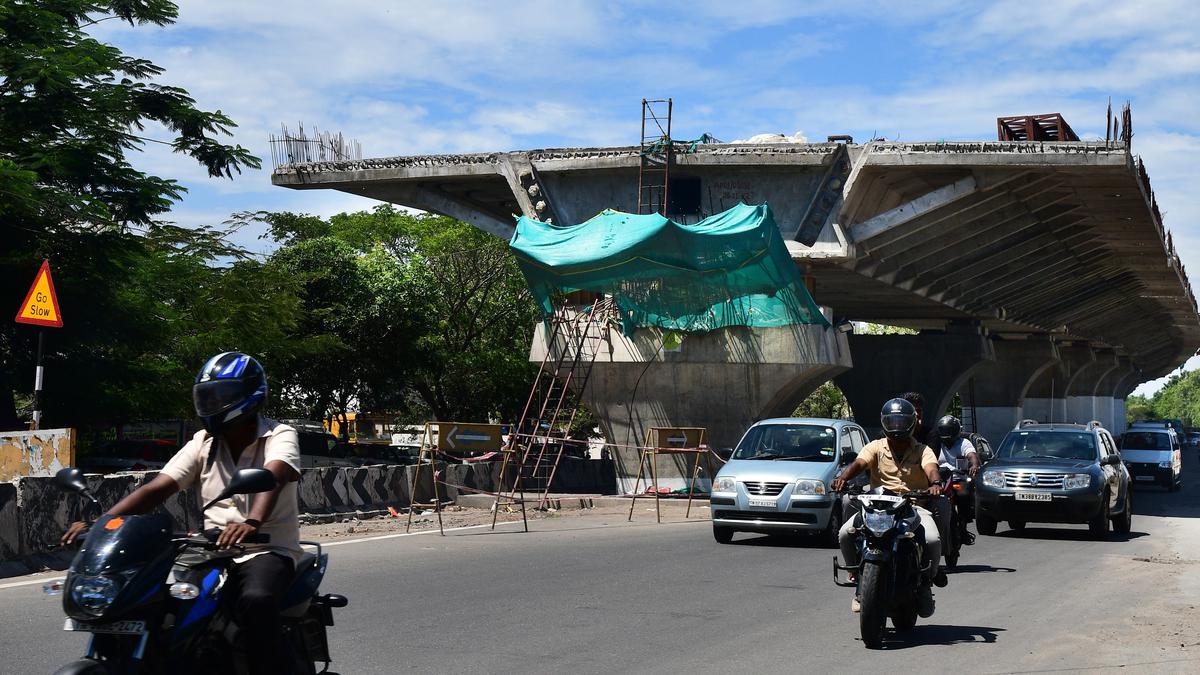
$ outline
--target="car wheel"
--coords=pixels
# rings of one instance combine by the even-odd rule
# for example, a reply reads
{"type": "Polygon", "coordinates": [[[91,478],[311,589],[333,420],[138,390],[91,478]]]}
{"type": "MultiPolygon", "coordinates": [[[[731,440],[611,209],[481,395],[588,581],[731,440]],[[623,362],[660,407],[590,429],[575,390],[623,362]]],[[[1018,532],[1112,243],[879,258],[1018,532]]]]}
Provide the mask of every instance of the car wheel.
{"type": "Polygon", "coordinates": [[[720,526],[713,524],[713,535],[716,542],[723,544],[727,544],[731,543],[733,537],[734,531],[732,528],[724,526],[720,526]]]}
{"type": "Polygon", "coordinates": [[[979,514],[976,519],[976,528],[979,534],[986,536],[991,536],[996,534],[998,523],[994,518],[981,514],[979,514]]]}
{"type": "Polygon", "coordinates": [[[1102,539],[1106,539],[1109,533],[1110,520],[1109,511],[1109,497],[1106,491],[1102,497],[1102,504],[1098,514],[1088,522],[1089,530],[1093,538],[1102,539]]]}
{"type": "Polygon", "coordinates": [[[1170,492],[1176,492],[1180,490],[1181,486],[1181,481],[1172,477],[1169,489],[1170,492]]]}
{"type": "Polygon", "coordinates": [[[823,543],[826,547],[836,549],[839,547],[839,537],[840,529],[843,523],[842,519],[841,508],[835,503],[831,510],[828,525],[822,536],[823,543]]]}
{"type": "Polygon", "coordinates": [[[1026,526],[1026,522],[1021,520],[1009,520],[1008,523],[1009,528],[1015,531],[1019,532],[1024,530],[1026,526]]]}
{"type": "Polygon", "coordinates": [[[1116,533],[1123,534],[1127,534],[1131,531],[1132,519],[1132,507],[1133,505],[1131,492],[1127,492],[1125,503],[1125,507],[1121,515],[1112,520],[1112,528],[1116,533]]]}

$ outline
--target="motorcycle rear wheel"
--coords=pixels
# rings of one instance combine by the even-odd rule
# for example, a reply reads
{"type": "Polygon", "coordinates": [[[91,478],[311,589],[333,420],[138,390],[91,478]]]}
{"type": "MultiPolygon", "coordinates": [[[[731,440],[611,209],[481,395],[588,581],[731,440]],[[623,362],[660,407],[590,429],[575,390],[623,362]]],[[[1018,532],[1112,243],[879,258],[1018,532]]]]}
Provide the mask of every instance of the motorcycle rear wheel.
{"type": "Polygon", "coordinates": [[[872,562],[863,562],[858,586],[860,602],[860,634],[865,646],[871,649],[877,649],[882,646],[887,617],[886,598],[884,597],[885,575],[879,564],[872,562]]]}

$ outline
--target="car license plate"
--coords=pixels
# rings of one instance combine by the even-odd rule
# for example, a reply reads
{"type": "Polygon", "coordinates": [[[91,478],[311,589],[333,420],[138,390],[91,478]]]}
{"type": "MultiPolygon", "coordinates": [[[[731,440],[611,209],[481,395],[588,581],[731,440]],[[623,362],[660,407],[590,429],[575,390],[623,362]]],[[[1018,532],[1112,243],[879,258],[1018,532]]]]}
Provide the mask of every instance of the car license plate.
{"type": "Polygon", "coordinates": [[[1048,493],[1039,493],[1017,492],[1015,495],[1015,499],[1019,501],[1052,501],[1052,495],[1048,493]]]}
{"type": "Polygon", "coordinates": [[[777,501],[774,499],[757,499],[751,498],[749,501],[749,507],[772,508],[777,508],[777,501]]]}
{"type": "Polygon", "coordinates": [[[1138,481],[1148,482],[1152,482],[1156,480],[1154,476],[1145,476],[1139,475],[1134,478],[1138,481]]]}
{"type": "Polygon", "coordinates": [[[129,620],[106,623],[86,623],[67,618],[64,625],[64,631],[83,631],[97,633],[126,634],[142,634],[146,632],[144,621],[129,620]]]}

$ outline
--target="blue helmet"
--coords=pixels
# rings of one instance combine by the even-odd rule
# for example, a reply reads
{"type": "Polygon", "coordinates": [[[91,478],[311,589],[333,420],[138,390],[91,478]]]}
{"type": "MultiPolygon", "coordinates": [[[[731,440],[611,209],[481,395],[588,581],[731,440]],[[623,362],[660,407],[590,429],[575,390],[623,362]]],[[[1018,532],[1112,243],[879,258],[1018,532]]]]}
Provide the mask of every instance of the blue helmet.
{"type": "Polygon", "coordinates": [[[258,414],[267,399],[268,387],[265,372],[259,363],[250,356],[236,352],[224,352],[209,359],[197,375],[193,388],[193,400],[196,412],[204,428],[213,436],[219,435],[232,425],[258,414]]]}

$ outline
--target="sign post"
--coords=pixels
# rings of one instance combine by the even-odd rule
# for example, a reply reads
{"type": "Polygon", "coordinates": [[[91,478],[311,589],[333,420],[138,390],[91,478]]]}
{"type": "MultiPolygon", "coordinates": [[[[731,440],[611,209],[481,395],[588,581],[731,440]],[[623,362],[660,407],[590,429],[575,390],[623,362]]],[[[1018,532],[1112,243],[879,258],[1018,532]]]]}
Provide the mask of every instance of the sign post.
{"type": "Polygon", "coordinates": [[[31,431],[40,428],[42,410],[43,364],[45,327],[61,328],[63,324],[62,317],[53,283],[48,260],[44,260],[32,285],[15,318],[15,322],[39,326],[38,336],[31,431]]]}

